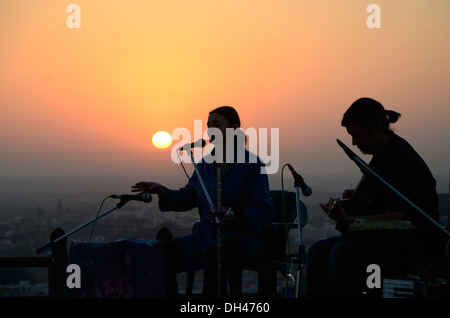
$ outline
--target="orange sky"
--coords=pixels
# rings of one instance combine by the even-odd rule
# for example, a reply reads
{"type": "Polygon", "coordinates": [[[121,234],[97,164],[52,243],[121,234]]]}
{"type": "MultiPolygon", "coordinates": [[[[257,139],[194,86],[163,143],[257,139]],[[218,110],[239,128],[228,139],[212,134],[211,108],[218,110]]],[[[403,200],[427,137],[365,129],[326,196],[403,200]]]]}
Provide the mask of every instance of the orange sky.
{"type": "Polygon", "coordinates": [[[124,1],[0,0],[0,102],[2,123],[0,127],[0,175],[28,174],[101,173],[129,173],[130,178],[150,179],[154,176],[165,178],[162,172],[179,176],[184,184],[181,168],[174,169],[169,150],[157,150],[151,143],[152,134],[161,129],[169,132],[178,127],[193,129],[194,120],[207,120],[207,112],[220,105],[233,105],[240,114],[243,127],[280,128],[280,166],[289,162],[314,184],[316,175],[348,172],[353,179],[359,172],[335,143],[336,137],[350,145],[351,141],[340,124],[341,115],[355,99],[364,96],[375,98],[389,108],[402,113],[402,118],[394,127],[397,133],[407,139],[425,159],[436,176],[440,191],[448,191],[450,148],[449,108],[450,60],[450,2],[446,0],[397,1],[203,0],[136,0],[124,1]],[[381,29],[368,29],[366,6],[375,2],[381,7],[381,29]],[[68,29],[66,8],[72,2],[81,7],[81,29],[68,29]]]}

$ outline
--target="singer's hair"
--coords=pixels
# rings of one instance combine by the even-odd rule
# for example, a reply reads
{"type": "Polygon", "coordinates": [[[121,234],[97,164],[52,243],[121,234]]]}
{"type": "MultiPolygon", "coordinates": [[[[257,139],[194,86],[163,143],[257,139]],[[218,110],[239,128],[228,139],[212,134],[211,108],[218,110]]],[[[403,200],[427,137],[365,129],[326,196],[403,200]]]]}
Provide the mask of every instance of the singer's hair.
{"type": "Polygon", "coordinates": [[[233,107],[229,106],[222,106],[213,110],[208,114],[211,114],[216,113],[221,115],[227,119],[230,123],[233,127],[233,125],[237,125],[240,128],[241,124],[239,116],[237,112],[233,107]]]}
{"type": "Polygon", "coordinates": [[[209,112],[210,115],[214,113],[220,114],[228,120],[231,126],[237,125],[236,131],[235,132],[237,133],[234,137],[235,146],[246,145],[248,140],[248,136],[246,136],[244,132],[240,129],[241,125],[240,119],[238,114],[237,112],[233,107],[229,106],[221,106],[209,112]]]}
{"type": "Polygon", "coordinates": [[[353,124],[357,125],[366,130],[369,131],[381,124],[385,132],[389,132],[391,123],[397,122],[401,115],[401,114],[391,110],[386,110],[381,103],[371,98],[364,97],[357,100],[352,104],[344,114],[341,124],[343,127],[347,127],[353,124]]]}

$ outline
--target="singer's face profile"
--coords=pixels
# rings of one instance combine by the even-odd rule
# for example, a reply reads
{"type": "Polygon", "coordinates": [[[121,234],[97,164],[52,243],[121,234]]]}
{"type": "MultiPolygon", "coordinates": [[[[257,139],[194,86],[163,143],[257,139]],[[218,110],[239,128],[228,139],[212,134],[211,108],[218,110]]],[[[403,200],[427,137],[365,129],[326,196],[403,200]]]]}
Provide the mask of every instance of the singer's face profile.
{"type": "MultiPolygon", "coordinates": [[[[213,128],[219,129],[222,133],[222,137],[224,142],[225,142],[226,136],[226,129],[229,128],[233,128],[229,121],[223,116],[217,113],[213,113],[209,115],[207,125],[208,129],[213,128]]],[[[211,142],[213,142],[215,136],[208,133],[211,142]]]]}

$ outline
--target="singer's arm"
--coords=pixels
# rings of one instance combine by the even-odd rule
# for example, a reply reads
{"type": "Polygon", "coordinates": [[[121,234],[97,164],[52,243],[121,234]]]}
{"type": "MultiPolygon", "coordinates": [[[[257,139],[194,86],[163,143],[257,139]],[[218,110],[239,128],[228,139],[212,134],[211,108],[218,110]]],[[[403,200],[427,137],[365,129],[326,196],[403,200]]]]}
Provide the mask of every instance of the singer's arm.
{"type": "Polygon", "coordinates": [[[139,192],[139,194],[149,193],[158,195],[159,200],[158,204],[161,211],[188,211],[196,206],[196,193],[195,189],[192,185],[192,180],[195,176],[191,177],[188,183],[185,187],[178,190],[171,190],[160,184],[155,182],[146,182],[142,181],[135,184],[132,188],[132,192],[139,192]]]}
{"type": "Polygon", "coordinates": [[[160,210],[163,212],[173,211],[178,212],[188,211],[196,207],[198,203],[197,200],[197,191],[195,186],[197,178],[195,172],[189,180],[189,182],[183,187],[177,190],[169,189],[166,188],[163,195],[159,197],[158,205],[160,210]]]}

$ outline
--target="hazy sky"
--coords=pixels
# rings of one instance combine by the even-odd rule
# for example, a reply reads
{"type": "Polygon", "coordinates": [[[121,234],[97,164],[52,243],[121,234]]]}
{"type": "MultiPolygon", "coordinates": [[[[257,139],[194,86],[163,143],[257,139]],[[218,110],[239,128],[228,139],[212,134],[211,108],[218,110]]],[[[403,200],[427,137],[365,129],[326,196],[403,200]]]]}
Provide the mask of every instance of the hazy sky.
{"type": "Polygon", "coordinates": [[[291,163],[312,186],[321,189],[357,182],[360,172],[336,144],[337,137],[350,146],[352,141],[340,124],[341,116],[355,99],[365,96],[377,99],[387,108],[401,112],[402,118],[393,127],[397,133],[407,139],[426,161],[437,179],[439,192],[448,192],[450,157],[450,41],[450,2],[446,0],[355,1],[351,0],[116,0],[0,0],[0,176],[85,176],[87,182],[101,175],[124,176],[130,181],[157,180],[180,186],[187,182],[180,167],[172,162],[169,149],[159,150],[152,145],[151,138],[159,129],[170,132],[179,127],[194,129],[194,119],[206,123],[208,112],[217,106],[230,105],[238,110],[244,128],[279,128],[279,172],[269,177],[278,185],[282,164],[291,163]],[[369,28],[367,7],[374,2],[380,7],[381,28],[369,28]],[[68,28],[67,19],[72,13],[65,11],[71,2],[79,5],[81,28],[68,28]]]}

